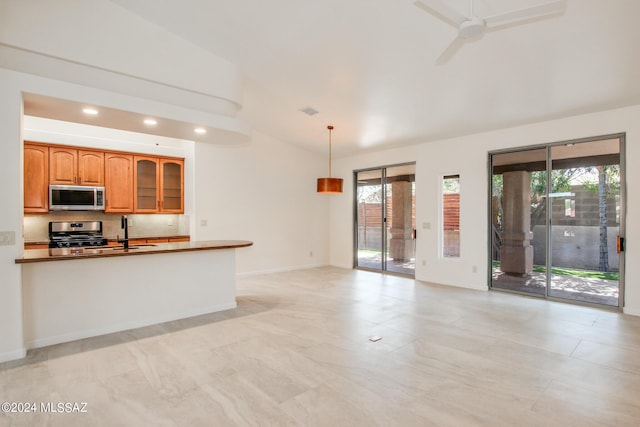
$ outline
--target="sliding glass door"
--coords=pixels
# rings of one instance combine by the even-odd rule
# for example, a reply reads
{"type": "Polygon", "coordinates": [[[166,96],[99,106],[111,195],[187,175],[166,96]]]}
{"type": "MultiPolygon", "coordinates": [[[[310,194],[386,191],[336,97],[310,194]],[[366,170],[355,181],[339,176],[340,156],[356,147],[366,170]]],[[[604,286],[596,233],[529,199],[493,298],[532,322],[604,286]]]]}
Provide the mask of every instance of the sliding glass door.
{"type": "Polygon", "coordinates": [[[623,204],[624,184],[621,157],[623,150],[623,135],[552,145],[539,148],[491,154],[492,185],[491,204],[491,288],[536,294],[542,296],[617,307],[621,307],[623,254],[619,252],[619,238],[624,233],[624,213],[623,204]]]}
{"type": "Polygon", "coordinates": [[[357,171],[353,174],[356,182],[355,206],[356,216],[355,220],[356,240],[354,263],[356,268],[393,272],[415,276],[415,163],[357,171]]]}
{"type": "Polygon", "coordinates": [[[383,270],[383,255],[385,244],[385,236],[384,218],[385,200],[382,182],[383,172],[382,168],[368,171],[356,172],[356,224],[357,234],[356,239],[357,243],[355,265],[362,268],[377,270],[383,270]]]}
{"type": "Polygon", "coordinates": [[[491,228],[492,244],[492,287],[541,295],[546,295],[546,254],[547,250],[545,230],[546,226],[546,165],[547,149],[541,148],[492,155],[492,224],[491,228]]]}
{"type": "Polygon", "coordinates": [[[554,188],[549,195],[550,213],[550,257],[551,271],[548,295],[555,297],[615,306],[619,306],[619,288],[620,258],[616,247],[617,238],[620,234],[621,215],[620,144],[619,139],[609,139],[604,141],[570,144],[551,147],[551,175],[554,188]]]}

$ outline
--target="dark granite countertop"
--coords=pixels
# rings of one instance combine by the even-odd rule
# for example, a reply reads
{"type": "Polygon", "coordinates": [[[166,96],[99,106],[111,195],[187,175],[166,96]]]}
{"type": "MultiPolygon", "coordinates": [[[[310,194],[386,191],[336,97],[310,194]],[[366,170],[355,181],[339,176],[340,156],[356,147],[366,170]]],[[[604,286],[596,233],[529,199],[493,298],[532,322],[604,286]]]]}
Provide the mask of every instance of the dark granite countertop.
{"type": "Polygon", "coordinates": [[[15,260],[16,263],[26,263],[95,258],[121,256],[144,255],[149,255],[161,253],[169,253],[191,251],[230,249],[252,246],[254,242],[241,240],[210,240],[208,241],[196,241],[132,245],[127,249],[121,246],[73,248],[37,249],[25,250],[22,257],[15,260]]]}

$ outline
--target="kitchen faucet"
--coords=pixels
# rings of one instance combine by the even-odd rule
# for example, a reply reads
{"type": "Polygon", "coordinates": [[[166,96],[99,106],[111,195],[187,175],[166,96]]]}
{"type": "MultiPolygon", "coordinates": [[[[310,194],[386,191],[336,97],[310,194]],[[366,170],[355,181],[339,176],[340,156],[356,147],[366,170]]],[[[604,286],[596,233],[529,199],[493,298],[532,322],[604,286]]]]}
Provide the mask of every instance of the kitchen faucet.
{"type": "Polygon", "coordinates": [[[121,216],[121,226],[124,230],[124,239],[122,240],[118,240],[118,243],[122,243],[125,249],[129,248],[128,227],[128,221],[126,215],[121,216]]]}

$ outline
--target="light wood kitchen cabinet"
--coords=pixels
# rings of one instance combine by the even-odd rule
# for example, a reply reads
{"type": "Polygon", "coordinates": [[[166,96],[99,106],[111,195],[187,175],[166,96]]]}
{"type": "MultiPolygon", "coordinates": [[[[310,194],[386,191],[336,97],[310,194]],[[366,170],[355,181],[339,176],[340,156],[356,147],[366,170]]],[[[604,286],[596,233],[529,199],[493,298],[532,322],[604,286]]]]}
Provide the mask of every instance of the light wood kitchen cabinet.
{"type": "Polygon", "coordinates": [[[47,213],[49,209],[48,202],[49,166],[49,147],[36,144],[24,143],[24,213],[47,213]]]}
{"type": "Polygon", "coordinates": [[[47,249],[49,248],[49,244],[47,243],[25,243],[24,245],[24,249],[47,249]]]}
{"type": "Polygon", "coordinates": [[[135,213],[154,213],[160,211],[159,174],[159,159],[156,157],[140,156],[135,155],[134,158],[134,174],[135,182],[133,190],[135,207],[135,213]]]}
{"type": "Polygon", "coordinates": [[[140,241],[138,244],[146,243],[147,244],[167,243],[180,242],[190,242],[190,236],[170,236],[168,237],[155,237],[143,239],[136,239],[140,241]]]}
{"type": "Polygon", "coordinates": [[[149,244],[164,243],[185,242],[189,242],[190,240],[190,236],[171,236],[167,237],[161,237],[147,238],[145,243],[149,244]]]}
{"type": "Polygon", "coordinates": [[[78,184],[81,185],[104,186],[105,182],[104,177],[104,159],[105,153],[98,151],[78,150],[78,184]]]}
{"type": "Polygon", "coordinates": [[[121,153],[110,153],[106,152],[104,161],[105,181],[105,191],[106,195],[105,202],[105,213],[132,213],[134,209],[133,197],[134,181],[133,169],[134,169],[133,155],[121,153]]]}
{"type": "Polygon", "coordinates": [[[77,175],[77,150],[73,149],[51,147],[49,150],[49,180],[50,184],[76,185],[77,175]]]}
{"type": "Polygon", "coordinates": [[[134,175],[135,179],[134,192],[135,213],[154,213],[158,212],[169,213],[184,213],[184,159],[162,158],[143,156],[134,156],[134,175]]]}
{"type": "Polygon", "coordinates": [[[83,150],[61,147],[49,147],[49,184],[76,185],[83,185],[104,186],[104,152],[91,150],[83,150]]]}
{"type": "Polygon", "coordinates": [[[147,239],[139,239],[135,238],[133,239],[129,239],[129,245],[138,245],[147,244],[147,239]]]}
{"type": "MultiPolygon", "coordinates": [[[[147,239],[129,238],[129,245],[137,245],[146,244],[147,239]]],[[[122,246],[123,244],[122,242],[118,240],[119,239],[123,237],[124,236],[119,235],[118,234],[118,239],[114,239],[108,241],[108,246],[122,246]]]]}
{"type": "Polygon", "coordinates": [[[184,214],[184,159],[86,148],[63,146],[25,141],[24,152],[24,213],[45,213],[49,211],[49,184],[69,185],[105,186],[105,213],[165,213],[184,214]]]}
{"type": "MultiPolygon", "coordinates": [[[[138,238],[129,238],[129,245],[142,245],[147,244],[152,245],[160,243],[181,242],[190,242],[190,236],[171,236],[167,237],[160,237],[138,238]]],[[[122,245],[114,240],[110,240],[108,244],[112,246],[122,245]]]]}
{"type": "Polygon", "coordinates": [[[167,243],[171,240],[167,237],[158,237],[156,238],[150,238],[146,239],[146,243],[148,244],[167,243]]]}
{"type": "Polygon", "coordinates": [[[161,200],[160,211],[170,213],[184,213],[184,159],[160,159],[160,186],[161,200]]]}

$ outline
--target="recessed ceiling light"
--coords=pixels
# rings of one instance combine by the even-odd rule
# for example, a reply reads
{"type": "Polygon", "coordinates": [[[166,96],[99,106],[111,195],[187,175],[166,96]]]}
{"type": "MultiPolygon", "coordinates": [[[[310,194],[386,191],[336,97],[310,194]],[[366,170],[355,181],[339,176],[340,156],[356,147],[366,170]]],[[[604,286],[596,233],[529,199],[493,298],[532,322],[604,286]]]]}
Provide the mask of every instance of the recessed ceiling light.
{"type": "Polygon", "coordinates": [[[148,118],[144,120],[144,124],[151,126],[157,125],[157,120],[149,118],[148,118]]]}
{"type": "Polygon", "coordinates": [[[195,128],[194,131],[198,134],[204,134],[206,133],[206,129],[205,129],[201,127],[197,127],[199,128],[195,128]]]}
{"type": "Polygon", "coordinates": [[[93,108],[85,108],[82,110],[85,114],[90,115],[97,115],[99,111],[93,108]]]}

